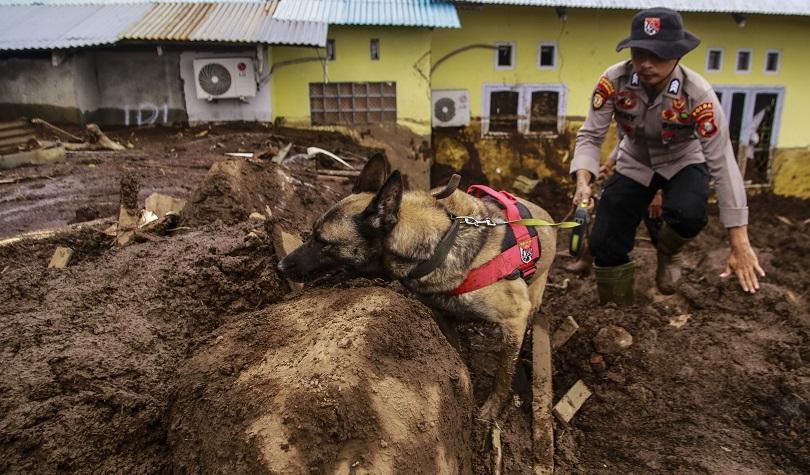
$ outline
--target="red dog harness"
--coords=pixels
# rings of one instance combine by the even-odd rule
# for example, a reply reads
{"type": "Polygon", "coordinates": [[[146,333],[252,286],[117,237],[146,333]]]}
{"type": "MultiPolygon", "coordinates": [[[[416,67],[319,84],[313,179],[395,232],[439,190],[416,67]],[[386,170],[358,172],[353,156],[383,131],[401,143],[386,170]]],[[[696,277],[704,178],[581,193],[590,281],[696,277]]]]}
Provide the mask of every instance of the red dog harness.
{"type": "MultiPolygon", "coordinates": [[[[512,232],[516,243],[488,262],[470,271],[465,280],[455,289],[449,292],[450,295],[459,295],[488,286],[503,278],[511,276],[527,279],[536,271],[536,264],[541,252],[539,239],[537,233],[533,237],[526,226],[515,223],[509,223],[512,232]]],[[[505,191],[496,191],[484,185],[471,185],[466,192],[477,197],[487,195],[497,200],[505,210],[507,221],[516,221],[526,217],[521,216],[517,203],[517,198],[505,191]]]]}

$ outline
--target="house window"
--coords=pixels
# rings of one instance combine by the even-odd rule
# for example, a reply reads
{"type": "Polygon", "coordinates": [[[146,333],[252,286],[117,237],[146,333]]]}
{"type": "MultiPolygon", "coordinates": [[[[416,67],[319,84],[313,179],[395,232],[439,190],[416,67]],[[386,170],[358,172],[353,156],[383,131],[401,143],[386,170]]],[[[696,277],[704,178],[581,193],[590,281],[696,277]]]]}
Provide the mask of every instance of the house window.
{"type": "Polygon", "coordinates": [[[540,90],[531,92],[530,101],[529,132],[547,132],[556,133],[558,129],[558,115],[560,95],[557,91],[540,90]]]}
{"type": "Polygon", "coordinates": [[[326,59],[330,61],[334,61],[336,57],[336,53],[335,40],[333,39],[327,39],[326,48],[326,59]]]}
{"type": "Polygon", "coordinates": [[[515,60],[515,47],[514,43],[498,43],[496,46],[496,52],[495,59],[496,69],[514,69],[515,60]]]}
{"type": "Polygon", "coordinates": [[[707,51],[706,72],[718,72],[722,70],[723,50],[719,48],[709,48],[707,51]]]}
{"type": "Polygon", "coordinates": [[[518,128],[518,116],[519,92],[506,90],[508,91],[496,91],[491,93],[490,98],[489,123],[489,132],[517,132],[518,128]]]}
{"type": "Polygon", "coordinates": [[[557,133],[563,126],[566,91],[565,86],[558,84],[518,84],[516,85],[485,85],[484,90],[482,130],[484,134],[524,133],[531,134],[538,134],[557,133]]]}
{"type": "Polygon", "coordinates": [[[747,73],[751,71],[751,64],[752,50],[748,49],[742,49],[737,51],[737,58],[735,72],[740,73],[747,73]]]}
{"type": "Polygon", "coordinates": [[[379,39],[374,38],[370,40],[370,57],[372,61],[376,61],[380,59],[380,44],[379,39]]]}
{"type": "Polygon", "coordinates": [[[774,74],[778,73],[780,67],[781,59],[781,52],[777,50],[768,50],[766,54],[765,68],[765,72],[774,74]]]}
{"type": "Polygon", "coordinates": [[[538,69],[549,69],[551,70],[556,68],[556,44],[550,43],[540,43],[538,51],[538,69]]]}
{"type": "Polygon", "coordinates": [[[340,83],[310,83],[309,87],[311,110],[311,121],[313,125],[357,124],[380,123],[395,123],[397,110],[396,103],[396,82],[362,82],[356,83],[342,82],[340,83]]]}

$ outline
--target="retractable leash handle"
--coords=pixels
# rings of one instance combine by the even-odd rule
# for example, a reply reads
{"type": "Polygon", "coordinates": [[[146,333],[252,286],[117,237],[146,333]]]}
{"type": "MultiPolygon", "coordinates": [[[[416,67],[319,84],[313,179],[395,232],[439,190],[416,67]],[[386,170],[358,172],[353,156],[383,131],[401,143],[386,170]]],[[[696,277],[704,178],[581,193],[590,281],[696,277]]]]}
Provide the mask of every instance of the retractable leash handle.
{"type": "Polygon", "coordinates": [[[574,221],[579,225],[573,228],[569,246],[569,254],[574,257],[580,257],[583,251],[589,220],[588,202],[584,200],[577,208],[574,214],[574,221]]]}

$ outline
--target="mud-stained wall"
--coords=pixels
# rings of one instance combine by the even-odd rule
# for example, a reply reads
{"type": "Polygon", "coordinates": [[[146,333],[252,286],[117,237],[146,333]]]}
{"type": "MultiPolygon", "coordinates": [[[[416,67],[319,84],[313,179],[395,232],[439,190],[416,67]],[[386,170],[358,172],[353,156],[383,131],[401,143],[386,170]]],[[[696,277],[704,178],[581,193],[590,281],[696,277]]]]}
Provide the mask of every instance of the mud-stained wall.
{"type": "Polygon", "coordinates": [[[0,119],[6,120],[21,117],[38,117],[58,123],[73,123],[96,122],[106,125],[142,125],[165,124],[187,120],[180,75],[179,51],[165,51],[159,56],[154,48],[120,48],[100,50],[83,50],[71,53],[56,66],[52,65],[50,56],[11,58],[0,61],[0,119]]]}
{"type": "Polygon", "coordinates": [[[803,198],[810,198],[810,147],[803,148],[779,149],[775,152],[772,170],[774,176],[773,185],[774,192],[781,195],[802,197],[803,198]]]}
{"type": "Polygon", "coordinates": [[[273,68],[271,79],[271,89],[274,118],[283,117],[289,124],[310,125],[309,82],[362,82],[375,81],[396,82],[397,105],[397,123],[410,129],[419,135],[426,136],[430,134],[431,105],[430,84],[431,30],[426,28],[331,26],[328,38],[335,39],[335,61],[319,61],[318,57],[325,58],[326,49],[282,47],[274,47],[271,52],[273,68]],[[379,39],[380,60],[370,60],[370,42],[372,38],[379,39]]]}

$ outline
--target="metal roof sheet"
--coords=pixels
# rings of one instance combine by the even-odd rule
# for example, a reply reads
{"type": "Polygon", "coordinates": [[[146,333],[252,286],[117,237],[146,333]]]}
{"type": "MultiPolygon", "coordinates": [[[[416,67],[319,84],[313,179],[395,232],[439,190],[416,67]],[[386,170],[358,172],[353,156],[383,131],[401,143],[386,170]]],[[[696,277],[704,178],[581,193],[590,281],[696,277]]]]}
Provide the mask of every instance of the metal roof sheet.
{"type": "Polygon", "coordinates": [[[316,21],[342,25],[374,25],[461,28],[460,21],[454,4],[445,0],[282,0],[277,8],[274,18],[283,20],[316,21]]]}
{"type": "Polygon", "coordinates": [[[41,49],[52,49],[76,47],[115,43],[118,39],[118,35],[147,11],[151,5],[62,6],[0,6],[0,50],[41,49]]]}
{"type": "Polygon", "coordinates": [[[277,1],[263,3],[248,2],[204,3],[161,3],[152,5],[147,13],[136,23],[121,34],[121,38],[131,40],[231,42],[313,45],[325,46],[328,24],[321,22],[304,21],[298,22],[276,20],[272,17],[277,1]]]}
{"type": "MultiPolygon", "coordinates": [[[[161,3],[163,0],[0,0],[0,6],[17,5],[36,5],[59,6],[70,5],[74,6],[79,5],[95,6],[104,5],[124,5],[161,3]]],[[[268,0],[219,0],[215,3],[264,3],[268,0]]],[[[172,3],[211,3],[213,0],[171,0],[172,3]]]]}
{"type": "Polygon", "coordinates": [[[681,12],[747,13],[758,14],[810,15],[810,1],[806,0],[731,0],[723,1],[701,0],[669,0],[665,2],[659,0],[573,0],[569,1],[541,0],[457,0],[456,4],[482,4],[505,5],[541,6],[552,7],[560,6],[574,8],[621,9],[638,10],[660,6],[664,3],[668,7],[681,12]]]}

